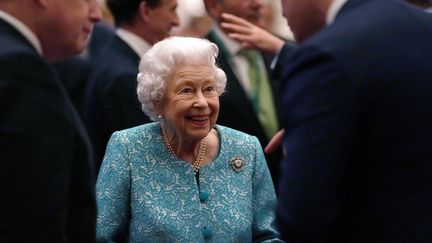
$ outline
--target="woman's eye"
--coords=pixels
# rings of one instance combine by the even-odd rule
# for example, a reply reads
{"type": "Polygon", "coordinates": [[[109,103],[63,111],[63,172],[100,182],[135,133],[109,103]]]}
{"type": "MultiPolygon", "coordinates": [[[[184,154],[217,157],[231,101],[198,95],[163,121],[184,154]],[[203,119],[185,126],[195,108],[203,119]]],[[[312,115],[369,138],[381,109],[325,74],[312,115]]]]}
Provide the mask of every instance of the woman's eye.
{"type": "Polygon", "coordinates": [[[179,92],[182,93],[187,93],[185,94],[190,93],[193,91],[191,88],[190,88],[184,88],[179,92]]]}
{"type": "Polygon", "coordinates": [[[211,92],[215,90],[216,89],[212,86],[209,86],[205,88],[206,93],[207,92],[211,92]]]}

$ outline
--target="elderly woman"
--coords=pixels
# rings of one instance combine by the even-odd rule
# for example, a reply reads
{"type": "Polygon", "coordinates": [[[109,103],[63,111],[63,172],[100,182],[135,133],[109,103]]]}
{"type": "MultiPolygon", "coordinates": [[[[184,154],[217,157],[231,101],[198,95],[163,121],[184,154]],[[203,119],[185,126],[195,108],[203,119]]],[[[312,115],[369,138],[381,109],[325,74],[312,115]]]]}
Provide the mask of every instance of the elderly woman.
{"type": "Polygon", "coordinates": [[[171,37],[155,44],[142,58],[138,80],[138,96],[144,112],[156,122],[117,132],[113,134],[109,142],[97,183],[98,216],[97,221],[97,237],[100,242],[126,241],[131,242],[201,242],[205,240],[235,242],[268,241],[277,241],[278,233],[274,227],[274,209],[276,198],[271,178],[259,143],[257,138],[235,130],[215,124],[218,116],[219,106],[219,97],[225,89],[226,79],[224,72],[215,65],[215,58],[219,52],[217,46],[207,40],[188,37],[171,37]]]}

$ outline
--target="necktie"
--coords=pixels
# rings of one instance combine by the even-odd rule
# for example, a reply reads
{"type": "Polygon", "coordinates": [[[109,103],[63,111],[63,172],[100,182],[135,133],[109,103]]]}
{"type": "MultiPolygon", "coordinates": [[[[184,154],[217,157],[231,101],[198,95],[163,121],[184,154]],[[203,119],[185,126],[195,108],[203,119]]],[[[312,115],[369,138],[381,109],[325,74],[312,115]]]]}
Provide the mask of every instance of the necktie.
{"type": "Polygon", "coordinates": [[[260,122],[264,128],[266,133],[267,137],[270,138],[276,133],[278,129],[278,125],[272,93],[269,82],[265,67],[263,65],[262,60],[260,64],[261,56],[256,50],[243,49],[239,51],[239,55],[243,56],[248,61],[249,67],[248,73],[251,89],[250,87],[249,97],[258,115],[260,122]]]}

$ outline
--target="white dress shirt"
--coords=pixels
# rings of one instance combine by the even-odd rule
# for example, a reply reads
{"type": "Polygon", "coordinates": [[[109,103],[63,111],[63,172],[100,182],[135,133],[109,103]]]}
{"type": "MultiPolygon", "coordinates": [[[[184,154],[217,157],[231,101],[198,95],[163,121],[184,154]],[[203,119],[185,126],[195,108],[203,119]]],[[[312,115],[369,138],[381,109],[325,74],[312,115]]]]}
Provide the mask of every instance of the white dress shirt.
{"type": "Polygon", "coordinates": [[[27,39],[36,50],[39,55],[42,56],[42,49],[41,44],[39,40],[35,34],[22,22],[18,19],[4,11],[0,10],[0,19],[2,19],[11,25],[27,39]]]}
{"type": "Polygon", "coordinates": [[[137,55],[141,57],[146,51],[150,49],[151,45],[149,43],[139,36],[127,30],[120,28],[118,28],[116,32],[117,36],[128,44],[137,54],[137,55]]]}
{"type": "MultiPolygon", "coordinates": [[[[239,55],[239,51],[243,48],[241,44],[229,38],[218,26],[214,26],[213,29],[216,34],[223,44],[226,50],[230,56],[228,59],[228,61],[233,68],[232,69],[239,81],[245,91],[249,94],[251,89],[251,86],[249,78],[249,64],[244,56],[239,55]]],[[[263,58],[259,54],[260,60],[258,60],[259,64],[263,70],[266,70],[265,65],[263,58]]]]}

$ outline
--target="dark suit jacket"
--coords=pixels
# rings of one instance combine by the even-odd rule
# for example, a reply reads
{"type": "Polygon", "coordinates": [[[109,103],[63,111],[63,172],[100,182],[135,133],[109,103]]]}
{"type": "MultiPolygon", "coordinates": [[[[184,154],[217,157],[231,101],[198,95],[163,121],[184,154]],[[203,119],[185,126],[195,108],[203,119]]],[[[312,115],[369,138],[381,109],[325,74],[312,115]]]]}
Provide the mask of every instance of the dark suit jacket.
{"type": "Polygon", "coordinates": [[[113,132],[139,125],[149,122],[150,120],[143,112],[139,103],[136,92],[138,68],[140,57],[122,40],[117,35],[101,55],[97,64],[93,71],[93,75],[89,83],[86,99],[85,118],[87,127],[96,151],[96,168],[99,169],[101,163],[104,155],[106,146],[109,139],[113,132]]]}
{"type": "Polygon", "coordinates": [[[282,166],[283,175],[280,182],[278,216],[280,227],[285,239],[295,242],[431,242],[432,238],[432,82],[432,44],[432,16],[397,0],[349,0],[338,15],[335,22],[298,47],[284,67],[282,76],[285,82],[283,101],[286,116],[284,125],[286,133],[283,145],[288,155],[282,166]]]}
{"type": "Polygon", "coordinates": [[[84,104],[86,88],[90,77],[91,69],[91,65],[89,60],[85,58],[79,56],[75,56],[58,62],[53,63],[54,68],[55,68],[67,91],[80,116],[83,117],[84,109],[84,104]]]}
{"type": "MultiPolygon", "coordinates": [[[[289,61],[290,55],[296,48],[297,44],[291,41],[286,41],[285,43],[279,52],[276,56],[276,61],[274,65],[272,68],[271,74],[274,79],[281,80],[278,82],[282,83],[280,84],[281,88],[283,86],[281,78],[281,72],[282,66],[287,65],[285,64],[289,61]]],[[[279,95],[281,95],[281,92],[279,92],[279,95]]],[[[282,115],[280,119],[282,119],[282,115]]],[[[272,62],[274,61],[273,59],[272,62]]]]}
{"type": "Polygon", "coordinates": [[[87,57],[86,57],[92,64],[96,65],[99,58],[101,54],[111,42],[112,39],[116,36],[115,33],[115,28],[107,23],[101,22],[99,22],[94,25],[87,47],[87,57]]]}
{"type": "MultiPolygon", "coordinates": [[[[231,66],[228,61],[229,54],[225,52],[221,42],[214,32],[211,32],[206,38],[218,45],[220,49],[217,59],[217,65],[225,72],[227,79],[226,91],[220,98],[220,109],[217,123],[249,134],[257,137],[264,148],[269,141],[262,126],[246,92],[242,87],[231,66]]],[[[277,185],[279,171],[279,167],[282,156],[281,149],[269,155],[266,155],[268,166],[271,173],[274,184],[277,185]]],[[[272,89],[274,101],[276,108],[276,114],[279,115],[280,107],[279,94],[278,96],[279,86],[279,81],[269,77],[270,83],[272,89]]],[[[271,57],[263,56],[264,60],[268,67],[273,57],[271,57]]]]}
{"type": "Polygon", "coordinates": [[[41,58],[27,40],[10,25],[0,19],[0,170],[0,242],[93,242],[95,237],[95,220],[96,214],[94,192],[94,181],[90,143],[83,126],[62,84],[49,64],[41,58]]]}

